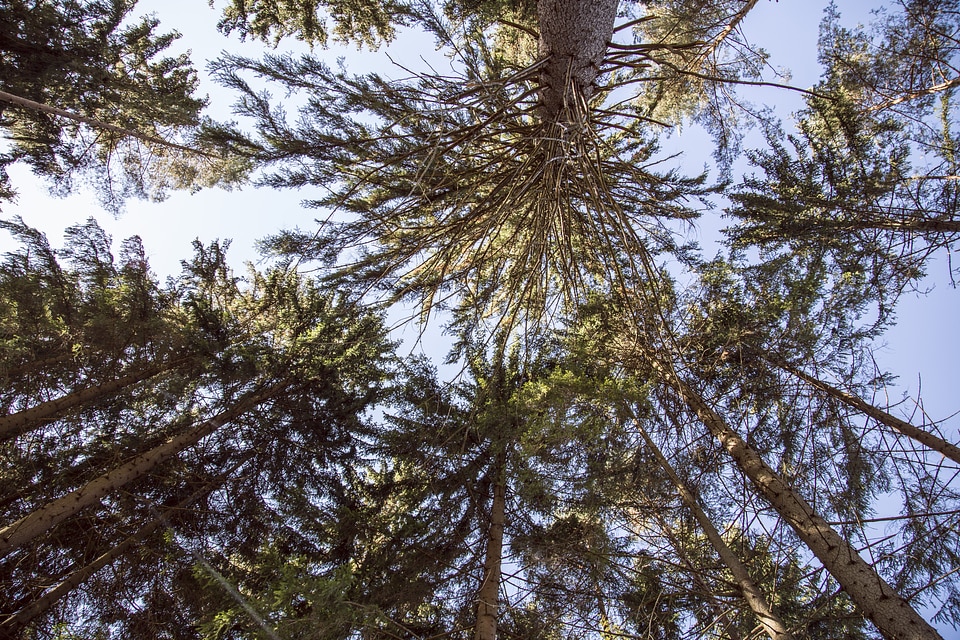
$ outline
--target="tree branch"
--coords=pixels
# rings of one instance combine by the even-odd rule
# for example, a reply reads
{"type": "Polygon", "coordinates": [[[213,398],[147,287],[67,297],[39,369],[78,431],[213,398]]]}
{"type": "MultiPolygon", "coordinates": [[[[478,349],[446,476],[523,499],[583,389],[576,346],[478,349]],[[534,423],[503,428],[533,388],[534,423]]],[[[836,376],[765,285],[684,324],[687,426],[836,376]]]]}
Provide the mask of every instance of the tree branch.
{"type": "Polygon", "coordinates": [[[2,91],[0,91],[0,100],[36,111],[67,118],[74,121],[89,125],[93,127],[135,138],[145,142],[156,144],[203,156],[212,157],[212,154],[190,147],[167,141],[161,138],[148,135],[107,123],[103,121],[37,102],[2,91]]]}
{"type": "Polygon", "coordinates": [[[895,98],[890,99],[877,105],[871,107],[866,111],[873,112],[888,108],[905,102],[960,86],[960,75],[957,78],[917,91],[895,98]]]}

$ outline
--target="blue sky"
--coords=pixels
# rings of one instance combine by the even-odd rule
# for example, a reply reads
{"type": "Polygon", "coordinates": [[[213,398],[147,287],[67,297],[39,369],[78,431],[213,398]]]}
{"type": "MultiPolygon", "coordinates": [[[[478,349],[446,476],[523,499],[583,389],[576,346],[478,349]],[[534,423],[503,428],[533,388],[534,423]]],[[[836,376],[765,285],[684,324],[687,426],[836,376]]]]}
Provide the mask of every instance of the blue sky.
{"type": "MultiPolygon", "coordinates": [[[[231,256],[238,271],[246,261],[257,261],[254,241],[282,228],[313,228],[315,213],[299,206],[309,193],[246,187],[237,191],[207,190],[195,194],[174,193],[163,203],[130,201],[123,216],[115,218],[101,209],[91,193],[83,191],[62,199],[49,197],[43,185],[20,166],[11,171],[13,182],[20,194],[15,204],[3,203],[2,216],[20,215],[27,223],[44,231],[56,247],[65,228],[93,216],[117,241],[132,235],[141,235],[156,273],[162,277],[179,272],[179,261],[191,255],[191,240],[232,239],[231,256]]],[[[930,293],[906,295],[898,310],[899,324],[888,333],[876,356],[883,367],[901,376],[892,399],[903,393],[916,393],[922,382],[925,405],[932,416],[941,419],[960,409],[953,366],[960,355],[960,337],[955,320],[960,310],[960,293],[951,288],[945,255],[930,266],[929,276],[921,286],[930,293]]],[[[795,85],[809,88],[819,76],[814,49],[824,2],[761,0],[741,26],[748,39],[769,52],[772,66],[789,72],[795,85]]],[[[144,0],[137,10],[159,16],[162,30],[176,30],[184,35],[175,46],[177,51],[189,49],[199,69],[225,49],[254,56],[269,49],[259,44],[224,37],[215,30],[217,12],[193,0],[144,0]]],[[[392,65],[386,54],[407,66],[422,66],[421,57],[436,58],[432,38],[406,33],[385,51],[371,52],[350,46],[315,51],[332,62],[342,57],[350,71],[361,72],[375,69],[387,75],[407,73],[392,65]]],[[[694,128],[675,132],[671,144],[687,150],[681,165],[693,173],[702,169],[706,138],[694,128]]],[[[780,113],[790,113],[802,105],[799,94],[773,89],[758,89],[751,97],[775,106],[780,113]]],[[[200,92],[210,95],[212,117],[230,118],[231,95],[205,79],[200,92]]],[[[840,11],[849,21],[866,18],[872,3],[840,2],[840,11]]],[[[436,326],[430,328],[425,348],[441,358],[446,347],[436,326]]],[[[400,336],[412,351],[420,329],[407,325],[400,336]]],[[[706,218],[701,224],[700,237],[708,247],[716,222],[706,218]]],[[[283,41],[279,50],[306,49],[297,42],[283,41]]],[[[0,248],[10,245],[8,238],[0,237],[0,248]]],[[[949,433],[955,438],[957,420],[949,433]]]]}
{"type": "MultiPolygon", "coordinates": [[[[246,260],[255,261],[254,241],[281,228],[313,228],[315,212],[303,209],[299,204],[309,193],[250,188],[229,192],[210,190],[195,194],[173,193],[164,203],[129,202],[123,215],[117,219],[100,209],[91,193],[81,192],[64,199],[50,198],[41,184],[22,168],[15,168],[11,178],[21,194],[15,204],[3,203],[2,217],[22,216],[26,223],[45,231],[53,244],[59,246],[63,230],[92,216],[113,236],[117,247],[122,238],[141,235],[156,273],[162,277],[179,272],[179,261],[189,257],[191,240],[232,239],[231,255],[238,272],[246,260]]],[[[880,367],[899,375],[898,385],[890,391],[893,402],[922,388],[925,407],[932,418],[944,419],[960,409],[956,369],[960,354],[960,332],[957,320],[960,309],[960,293],[951,287],[945,255],[929,267],[929,276],[920,286],[929,293],[905,295],[898,309],[899,324],[888,332],[876,355],[880,367]]],[[[819,75],[815,57],[815,44],[823,3],[801,0],[761,1],[742,26],[748,38],[769,51],[773,65],[791,70],[794,84],[805,88],[813,84],[819,75]]],[[[215,29],[217,13],[196,0],[152,0],[140,4],[142,12],[156,12],[164,30],[175,29],[184,35],[178,47],[191,47],[195,64],[201,67],[225,49],[257,56],[265,47],[222,37],[215,29]]],[[[348,47],[316,52],[335,60],[342,56],[351,72],[377,68],[391,74],[386,52],[372,53],[348,47]]],[[[434,56],[433,39],[407,35],[387,51],[394,59],[415,66],[420,56],[434,56]]],[[[423,350],[441,360],[447,349],[447,341],[439,337],[439,325],[432,326],[421,346],[414,345],[419,334],[417,326],[405,325],[398,336],[405,340],[407,351],[423,350]]],[[[690,150],[684,164],[692,173],[700,170],[704,153],[704,138],[695,129],[675,133],[674,143],[690,150]]],[[[766,88],[755,95],[787,113],[801,106],[799,95],[766,88]]],[[[214,118],[229,118],[230,94],[206,82],[201,90],[210,94],[214,118]]],[[[872,3],[838,3],[844,15],[862,14],[872,3]]],[[[943,431],[956,442],[958,419],[952,419],[943,431]]],[[[709,222],[704,223],[703,241],[710,241],[709,222]]],[[[8,238],[0,236],[0,250],[10,246],[8,238]]]]}

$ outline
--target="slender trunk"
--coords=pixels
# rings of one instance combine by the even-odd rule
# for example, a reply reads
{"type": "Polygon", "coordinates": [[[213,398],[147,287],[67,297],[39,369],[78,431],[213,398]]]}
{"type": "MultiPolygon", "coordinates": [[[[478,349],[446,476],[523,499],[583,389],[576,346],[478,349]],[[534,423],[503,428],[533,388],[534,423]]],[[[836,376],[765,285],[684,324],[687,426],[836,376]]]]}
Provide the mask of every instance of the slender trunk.
{"type": "Polygon", "coordinates": [[[77,407],[112,395],[127,387],[138,383],[170,368],[170,364],[156,364],[105,383],[88,387],[15,413],[0,417],[0,441],[12,438],[35,429],[77,407]]]}
{"type": "Polygon", "coordinates": [[[794,640],[785,623],[774,611],[740,559],[726,543],[708,516],[701,507],[696,497],[681,479],[647,432],[640,426],[639,431],[646,444],[676,487],[683,502],[690,509],[701,528],[723,562],[730,571],[745,601],[756,616],[767,635],[773,640],[794,640]]]}
{"type": "Polygon", "coordinates": [[[867,228],[872,228],[897,231],[907,231],[921,233],[947,233],[954,234],[960,232],[960,221],[956,220],[945,220],[929,218],[927,219],[918,219],[901,222],[879,219],[865,223],[863,226],[867,228]]]}
{"type": "Polygon", "coordinates": [[[98,557],[90,563],[71,573],[59,583],[41,596],[0,623],[0,638],[8,634],[13,636],[15,631],[21,629],[32,620],[46,612],[49,608],[100,570],[109,565],[135,547],[139,545],[159,528],[170,521],[176,514],[204,497],[222,484],[224,480],[253,455],[247,455],[228,472],[208,482],[192,494],[174,506],[167,509],[120,543],[98,557]]]}
{"type": "Polygon", "coordinates": [[[500,580],[505,516],[505,455],[501,453],[497,457],[490,522],[484,566],[483,581],[478,592],[477,617],[474,636],[474,640],[497,640],[497,615],[500,580]]]}
{"type": "Polygon", "coordinates": [[[739,468],[751,481],[756,489],[784,520],[788,522],[811,551],[850,596],[867,618],[873,622],[883,635],[896,640],[915,640],[942,639],[939,633],[925,620],[859,555],[854,547],[827,524],[800,495],[795,492],[718,414],[673,371],[672,366],[658,361],[658,355],[648,351],[646,355],[665,381],[689,408],[693,410],[708,429],[721,443],[739,468]]]}
{"type": "Polygon", "coordinates": [[[113,491],[147,474],[160,464],[215,431],[220,427],[273,396],[286,384],[278,383],[266,389],[250,393],[232,407],[191,430],[173,437],[163,444],[135,457],[124,464],[98,477],[87,484],[48,504],[0,530],[0,558],[85,508],[94,504],[113,491]]]}
{"type": "Polygon", "coordinates": [[[757,4],[758,0],[748,0],[738,12],[732,16],[726,26],[709,42],[704,50],[698,54],[694,62],[689,68],[696,68],[701,66],[719,47],[728,36],[737,28],[747,15],[757,4]]]}
{"type": "Polygon", "coordinates": [[[75,356],[71,353],[58,353],[58,354],[40,358],[9,369],[5,371],[0,371],[0,374],[9,379],[22,378],[44,368],[54,365],[58,365],[72,360],[75,356]]]}
{"type": "Polygon", "coordinates": [[[901,434],[914,440],[959,464],[960,464],[960,447],[952,444],[940,437],[917,427],[886,412],[868,403],[857,396],[839,389],[800,370],[786,363],[772,359],[765,358],[769,362],[834,398],[850,406],[901,434]]]}
{"type": "Polygon", "coordinates": [[[712,625],[719,628],[726,635],[728,640],[740,640],[741,637],[735,623],[724,609],[711,588],[706,583],[700,573],[689,558],[673,529],[663,518],[660,513],[655,513],[655,517],[663,534],[668,540],[681,561],[690,572],[694,584],[705,601],[705,605],[709,610],[715,621],[712,625]]]}
{"type": "Polygon", "coordinates": [[[594,582],[594,592],[596,597],[599,616],[600,628],[600,634],[601,640],[612,640],[615,636],[620,634],[615,629],[609,618],[604,601],[604,595],[601,590],[598,582],[594,582]]]}
{"type": "Polygon", "coordinates": [[[890,99],[873,106],[868,109],[869,112],[885,109],[898,104],[936,93],[942,92],[960,86],[960,76],[936,85],[900,96],[896,98],[890,99]]]}
{"type": "Polygon", "coordinates": [[[546,122],[582,122],[582,108],[594,93],[594,84],[612,36],[618,5],[618,0],[537,0],[537,7],[540,31],[539,54],[541,59],[547,61],[541,74],[541,113],[546,122]]]}
{"type": "MultiPolygon", "coordinates": [[[[912,218],[897,220],[894,216],[886,217],[879,213],[872,211],[845,207],[841,204],[840,209],[861,217],[855,220],[839,221],[828,220],[814,223],[813,227],[822,226],[821,234],[833,234],[861,230],[880,230],[920,234],[933,234],[937,233],[954,234],[960,232],[960,221],[952,219],[922,218],[912,218]]],[[[808,232],[803,223],[796,225],[788,221],[789,226],[798,226],[800,233],[808,232]]],[[[837,206],[837,204],[829,201],[818,201],[823,204],[837,206]]]]}
{"type": "MultiPolygon", "coordinates": [[[[922,235],[927,234],[955,234],[960,232],[960,220],[929,217],[912,217],[906,216],[901,219],[897,219],[896,213],[886,213],[873,209],[855,208],[828,198],[809,198],[806,204],[837,209],[850,215],[850,219],[797,220],[792,213],[784,214],[778,222],[780,228],[793,235],[801,235],[818,234],[822,235],[841,234],[851,232],[880,230],[922,235]]],[[[938,176],[930,179],[942,179],[946,176],[938,176]]]]}

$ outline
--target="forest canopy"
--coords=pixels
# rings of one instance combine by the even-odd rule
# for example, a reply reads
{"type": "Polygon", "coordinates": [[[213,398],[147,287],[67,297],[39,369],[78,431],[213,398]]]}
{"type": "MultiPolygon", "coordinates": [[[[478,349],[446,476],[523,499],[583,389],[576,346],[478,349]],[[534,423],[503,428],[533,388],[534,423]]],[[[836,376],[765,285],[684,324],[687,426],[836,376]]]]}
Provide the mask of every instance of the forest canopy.
{"type": "Polygon", "coordinates": [[[878,355],[909,299],[953,282],[952,250],[960,236],[955,93],[960,83],[960,2],[893,0],[866,14],[857,3],[829,2],[806,59],[819,70],[816,83],[800,86],[750,35],[758,15],[787,11],[769,0],[467,0],[400,2],[232,0],[205,9],[228,45],[202,68],[180,50],[163,8],[145,16],[134,0],[0,0],[0,228],[5,236],[0,277],[0,638],[264,638],[659,639],[942,638],[960,629],[960,457],[956,417],[928,414],[919,393],[904,392],[878,355]],[[237,219],[216,241],[195,240],[178,273],[155,275],[146,236],[115,243],[98,217],[73,221],[55,245],[17,201],[19,166],[27,166],[57,196],[88,189],[110,217],[129,201],[222,187],[237,219]],[[255,215],[267,224],[256,265],[234,269],[230,237],[249,220],[242,201],[254,186],[279,203],[255,215]],[[380,57],[381,67],[359,71],[329,48],[342,43],[380,57]],[[287,193],[303,201],[295,227],[273,222],[287,193]],[[401,343],[397,322],[420,336],[416,347],[401,343]],[[450,338],[448,350],[429,343],[438,327],[450,338]]]}

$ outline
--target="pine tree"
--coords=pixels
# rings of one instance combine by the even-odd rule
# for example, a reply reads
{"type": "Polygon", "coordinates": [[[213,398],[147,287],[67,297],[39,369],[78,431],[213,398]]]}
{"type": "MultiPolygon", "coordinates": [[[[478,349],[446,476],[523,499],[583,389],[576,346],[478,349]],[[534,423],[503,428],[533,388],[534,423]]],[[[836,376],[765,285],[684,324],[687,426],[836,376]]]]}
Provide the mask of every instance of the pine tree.
{"type": "MultiPolygon", "coordinates": [[[[79,406],[87,424],[73,439],[50,438],[73,422],[68,414],[48,418],[47,424],[5,443],[5,463],[24,465],[21,478],[46,466],[51,482],[20,486],[5,499],[3,532],[4,632],[47,629],[58,619],[68,626],[123,629],[127,637],[155,637],[160,628],[197,627],[201,616],[189,593],[203,593],[203,586],[192,575],[194,541],[218,537],[217,557],[251,555],[263,530],[284,520],[269,506],[287,497],[291,469],[304,468],[319,496],[328,491],[329,470],[351,462],[357,439],[362,437],[364,408],[378,397],[387,345],[378,319],[337,302],[303,278],[284,271],[253,275],[246,287],[227,270],[222,245],[197,246],[197,255],[185,264],[185,275],[167,291],[170,337],[183,351],[192,350],[203,364],[183,371],[187,378],[178,385],[149,384],[126,392],[123,404],[79,406]],[[98,571],[109,564],[113,567],[112,578],[98,571]],[[183,582],[182,588],[172,588],[170,580],[183,582]],[[138,612],[125,609],[139,600],[138,612]],[[183,530],[169,533],[175,521],[183,530]],[[44,448],[28,446],[39,439],[44,448]]],[[[99,260],[82,264],[112,265],[110,257],[101,254],[99,260]]],[[[111,290],[109,276],[98,293],[111,290]]],[[[152,296],[162,295],[155,283],[152,296]]],[[[89,267],[79,273],[96,275],[89,267]]]]}
{"type": "Polygon", "coordinates": [[[152,17],[129,21],[136,3],[123,0],[78,0],[32,3],[15,0],[0,7],[0,124],[13,142],[0,158],[0,195],[9,200],[15,192],[4,167],[20,161],[48,180],[54,193],[64,194],[72,190],[78,178],[94,185],[103,204],[117,211],[126,197],[162,198],[169,189],[197,188],[213,184],[232,185],[242,179],[245,168],[198,139],[206,100],[195,95],[199,79],[187,55],[162,56],[179,35],[157,33],[159,21],[152,17]]]}

